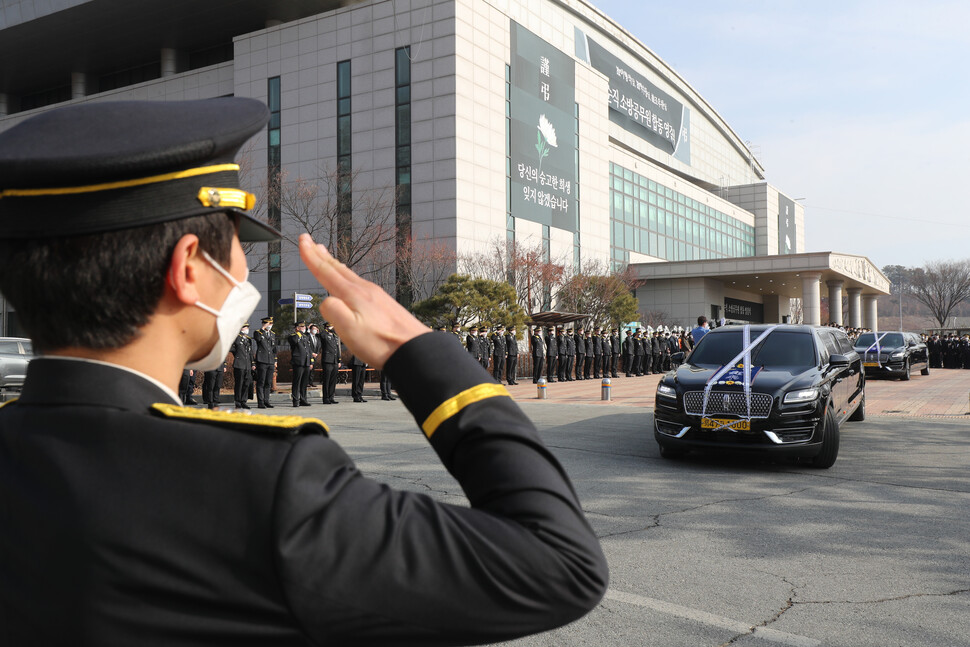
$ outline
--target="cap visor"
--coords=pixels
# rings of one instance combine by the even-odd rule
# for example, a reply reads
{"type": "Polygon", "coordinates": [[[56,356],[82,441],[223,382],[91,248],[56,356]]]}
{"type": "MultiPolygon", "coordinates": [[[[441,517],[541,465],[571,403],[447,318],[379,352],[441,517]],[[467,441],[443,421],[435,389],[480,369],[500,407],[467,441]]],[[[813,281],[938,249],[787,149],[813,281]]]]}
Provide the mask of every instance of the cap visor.
{"type": "Polygon", "coordinates": [[[281,232],[270,225],[259,220],[241,211],[234,211],[240,215],[239,222],[238,233],[240,242],[269,242],[276,241],[281,239],[281,232]]]}

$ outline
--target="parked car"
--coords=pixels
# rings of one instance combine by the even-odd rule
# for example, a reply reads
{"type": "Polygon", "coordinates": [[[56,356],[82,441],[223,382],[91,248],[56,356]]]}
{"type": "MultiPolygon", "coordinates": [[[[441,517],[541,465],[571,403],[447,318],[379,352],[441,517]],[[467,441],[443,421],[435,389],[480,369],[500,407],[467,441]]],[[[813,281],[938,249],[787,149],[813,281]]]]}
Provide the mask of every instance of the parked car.
{"type": "Polygon", "coordinates": [[[0,401],[6,401],[13,394],[18,394],[21,390],[25,379],[27,366],[33,355],[31,340],[23,338],[0,337],[0,401]]]}
{"type": "Polygon", "coordinates": [[[667,373],[658,384],[655,401],[654,434],[664,458],[678,457],[691,450],[740,450],[811,459],[814,467],[827,468],[834,464],[839,450],[840,426],[844,421],[865,419],[865,374],[860,357],[844,332],[833,328],[802,325],[760,325],[720,327],[706,334],[679,367],[667,373]],[[743,353],[742,341],[745,327],[749,335],[749,353],[743,353]]]}
{"type": "Polygon", "coordinates": [[[922,375],[930,375],[928,347],[918,333],[897,331],[888,332],[864,333],[856,339],[855,348],[862,358],[863,366],[867,376],[880,375],[899,378],[905,381],[910,380],[912,370],[920,370],[922,375]]]}

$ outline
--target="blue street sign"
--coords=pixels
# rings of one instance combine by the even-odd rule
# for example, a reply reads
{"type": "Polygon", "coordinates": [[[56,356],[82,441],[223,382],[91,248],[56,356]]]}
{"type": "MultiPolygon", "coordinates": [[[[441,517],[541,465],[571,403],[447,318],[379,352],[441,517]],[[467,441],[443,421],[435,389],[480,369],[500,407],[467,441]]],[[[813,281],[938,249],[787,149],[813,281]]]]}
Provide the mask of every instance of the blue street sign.
{"type": "Polygon", "coordinates": [[[296,309],[308,309],[312,307],[312,303],[308,302],[297,302],[294,304],[296,309]]]}
{"type": "Polygon", "coordinates": [[[300,301],[312,301],[312,296],[308,294],[303,294],[295,293],[294,296],[295,300],[299,302],[300,301]]]}
{"type": "Polygon", "coordinates": [[[289,305],[294,304],[294,299],[290,298],[282,298],[278,300],[278,304],[283,305],[289,305]]]}

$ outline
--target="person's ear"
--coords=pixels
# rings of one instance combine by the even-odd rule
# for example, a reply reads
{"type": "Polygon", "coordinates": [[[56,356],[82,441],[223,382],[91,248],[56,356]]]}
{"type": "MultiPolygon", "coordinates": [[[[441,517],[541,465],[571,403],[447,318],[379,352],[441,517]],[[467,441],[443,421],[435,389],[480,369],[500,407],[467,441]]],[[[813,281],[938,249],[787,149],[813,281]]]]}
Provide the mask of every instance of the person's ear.
{"type": "Polygon", "coordinates": [[[203,262],[198,237],[193,234],[185,234],[176,244],[171,257],[166,283],[177,300],[187,305],[191,305],[200,300],[199,284],[201,264],[203,262]]]}

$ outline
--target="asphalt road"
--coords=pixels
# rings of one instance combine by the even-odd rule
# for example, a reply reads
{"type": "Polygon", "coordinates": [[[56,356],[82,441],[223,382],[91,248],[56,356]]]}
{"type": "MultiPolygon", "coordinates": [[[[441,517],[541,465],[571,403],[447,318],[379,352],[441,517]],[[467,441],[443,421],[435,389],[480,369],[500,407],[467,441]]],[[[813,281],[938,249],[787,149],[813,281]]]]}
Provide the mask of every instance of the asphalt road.
{"type": "MultiPolygon", "coordinates": [[[[522,646],[707,646],[816,645],[849,646],[970,645],[970,420],[884,417],[843,425],[841,454],[832,469],[818,470],[796,464],[707,456],[671,461],[661,459],[649,430],[652,418],[649,408],[527,403],[521,404],[572,476],[584,508],[602,541],[611,566],[611,583],[606,598],[594,612],[567,628],[507,644],[522,646]]],[[[341,443],[367,475],[401,488],[428,492],[441,500],[464,505],[461,489],[440,465],[400,402],[371,401],[301,409],[300,414],[320,416],[330,424],[332,437],[341,443]]]]}

